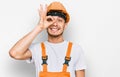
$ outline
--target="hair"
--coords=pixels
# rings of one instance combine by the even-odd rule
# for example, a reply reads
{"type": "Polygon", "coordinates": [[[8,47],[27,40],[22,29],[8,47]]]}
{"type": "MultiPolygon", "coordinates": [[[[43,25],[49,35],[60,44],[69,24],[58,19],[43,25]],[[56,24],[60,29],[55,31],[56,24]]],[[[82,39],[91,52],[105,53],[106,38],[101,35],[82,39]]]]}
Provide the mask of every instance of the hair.
{"type": "Polygon", "coordinates": [[[48,15],[53,16],[58,16],[64,19],[66,23],[66,19],[67,19],[65,12],[64,14],[61,10],[49,10],[51,11],[47,12],[47,16],[50,16],[48,15]]]}

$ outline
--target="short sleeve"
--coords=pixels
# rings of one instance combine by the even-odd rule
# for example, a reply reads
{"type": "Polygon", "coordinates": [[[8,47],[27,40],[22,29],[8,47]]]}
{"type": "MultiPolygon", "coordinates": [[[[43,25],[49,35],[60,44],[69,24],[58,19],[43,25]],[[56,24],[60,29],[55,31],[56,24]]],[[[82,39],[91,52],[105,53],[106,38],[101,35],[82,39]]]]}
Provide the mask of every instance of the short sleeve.
{"type": "Polygon", "coordinates": [[[80,46],[78,47],[77,48],[77,55],[76,53],[77,57],[76,63],[75,67],[75,70],[81,70],[86,69],[86,67],[85,56],[83,50],[80,46]]]}
{"type": "Polygon", "coordinates": [[[34,43],[32,43],[29,47],[30,52],[32,53],[32,57],[26,60],[27,63],[34,63],[35,53],[35,48],[36,44],[34,43]]]}

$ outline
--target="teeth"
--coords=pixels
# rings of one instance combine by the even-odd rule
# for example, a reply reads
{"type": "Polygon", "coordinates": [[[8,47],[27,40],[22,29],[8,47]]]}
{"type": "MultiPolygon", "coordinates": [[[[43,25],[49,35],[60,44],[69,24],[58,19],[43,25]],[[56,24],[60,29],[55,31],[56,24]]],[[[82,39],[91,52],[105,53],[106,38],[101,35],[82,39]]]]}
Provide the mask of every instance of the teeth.
{"type": "Polygon", "coordinates": [[[57,31],[59,29],[57,28],[51,28],[52,31],[57,31]]]}
{"type": "Polygon", "coordinates": [[[53,28],[50,30],[57,31],[59,29],[53,28]]]}

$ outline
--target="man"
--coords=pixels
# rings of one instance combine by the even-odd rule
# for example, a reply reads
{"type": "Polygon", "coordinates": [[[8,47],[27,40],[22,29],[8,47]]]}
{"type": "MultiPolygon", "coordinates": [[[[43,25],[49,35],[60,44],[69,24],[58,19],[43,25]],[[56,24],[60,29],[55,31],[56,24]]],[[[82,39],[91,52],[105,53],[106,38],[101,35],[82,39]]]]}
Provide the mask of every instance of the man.
{"type": "Polygon", "coordinates": [[[36,69],[36,77],[85,77],[85,70],[86,66],[84,60],[84,55],[82,50],[80,46],[64,40],[63,35],[64,30],[67,26],[68,21],[69,23],[70,17],[64,6],[59,2],[53,2],[48,6],[46,5],[43,9],[43,7],[41,4],[40,7],[39,12],[40,20],[37,26],[29,33],[17,42],[11,49],[9,53],[11,57],[16,59],[19,60],[28,60],[29,58],[29,61],[34,62],[36,69]],[[38,34],[45,30],[46,28],[48,35],[48,40],[41,43],[36,43],[31,45],[32,42],[38,34]]]}

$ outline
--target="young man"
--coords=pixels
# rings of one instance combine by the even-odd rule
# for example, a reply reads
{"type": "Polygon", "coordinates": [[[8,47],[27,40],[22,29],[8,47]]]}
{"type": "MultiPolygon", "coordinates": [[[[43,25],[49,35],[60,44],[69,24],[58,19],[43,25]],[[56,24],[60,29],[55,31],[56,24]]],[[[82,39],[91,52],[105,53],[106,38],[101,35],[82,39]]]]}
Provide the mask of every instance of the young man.
{"type": "Polygon", "coordinates": [[[69,23],[70,17],[64,6],[59,2],[52,2],[50,5],[43,8],[43,7],[41,4],[40,7],[39,12],[40,20],[37,26],[29,33],[17,42],[11,49],[9,53],[12,58],[19,60],[25,60],[29,59],[29,61],[34,62],[36,69],[36,77],[85,77],[85,69],[86,67],[84,59],[84,55],[82,50],[80,46],[64,40],[63,35],[64,30],[67,26],[68,21],[69,23]],[[48,35],[48,40],[41,43],[36,43],[31,45],[32,42],[38,34],[45,30],[46,28],[48,35]]]}

